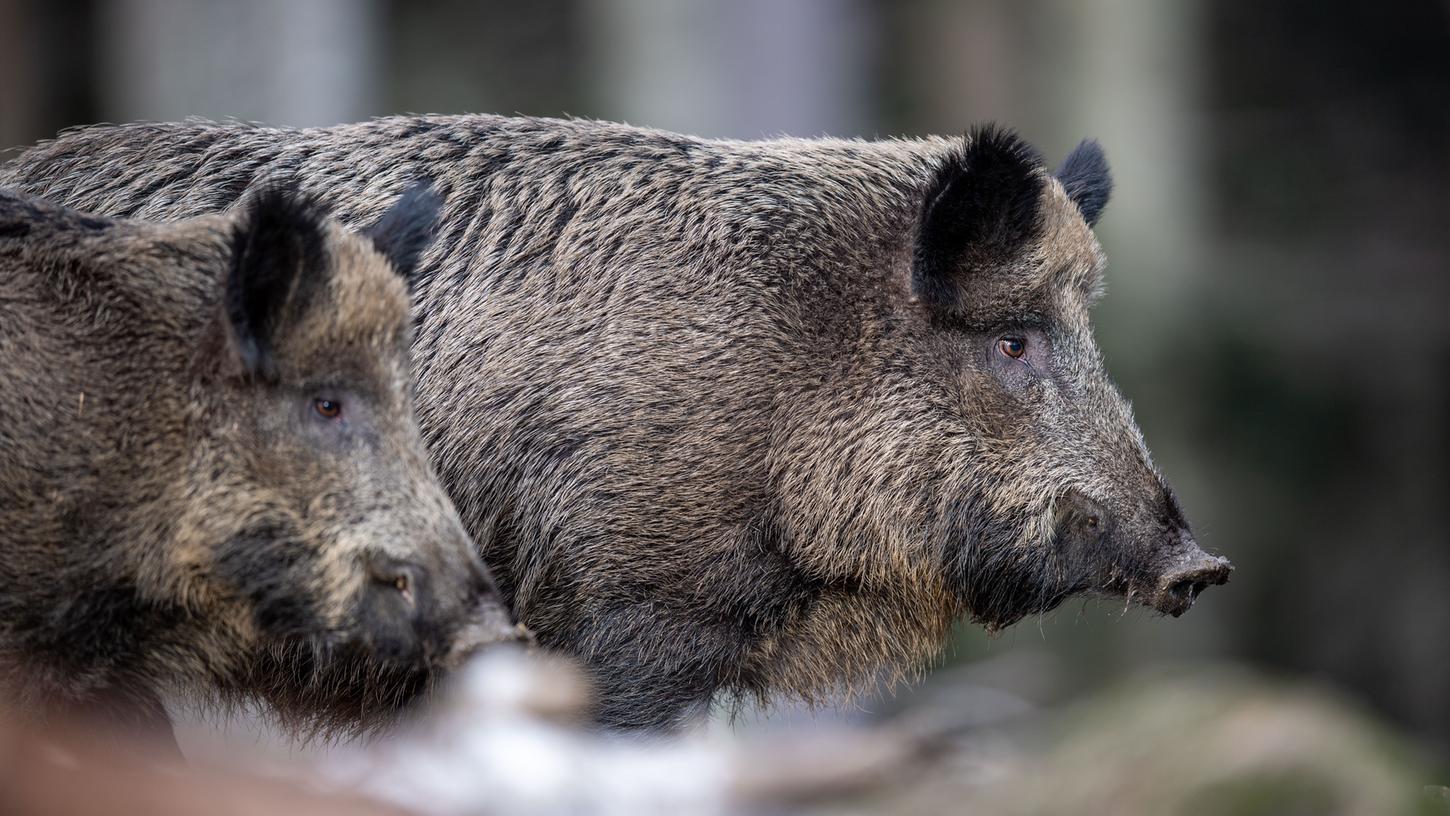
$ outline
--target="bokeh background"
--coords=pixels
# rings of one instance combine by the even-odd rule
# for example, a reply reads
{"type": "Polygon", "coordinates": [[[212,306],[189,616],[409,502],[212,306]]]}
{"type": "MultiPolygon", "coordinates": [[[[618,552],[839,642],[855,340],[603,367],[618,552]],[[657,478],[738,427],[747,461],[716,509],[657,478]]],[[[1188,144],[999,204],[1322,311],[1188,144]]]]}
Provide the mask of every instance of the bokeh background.
{"type": "Polygon", "coordinates": [[[922,686],[844,709],[849,718],[911,705],[958,677],[1047,709],[1089,699],[1167,663],[1184,676],[1219,677],[1224,665],[1334,696],[1432,753],[1450,751],[1450,278],[1450,5],[1444,0],[998,0],[894,2],[862,0],[430,0],[0,0],[0,147],[22,146],[76,124],[201,116],[311,127],[400,112],[483,112],[615,119],[712,137],[841,136],[864,138],[958,132],[985,120],[1013,125],[1055,162],[1087,135],[1104,142],[1118,185],[1099,232],[1110,257],[1110,290],[1097,315],[1104,353],[1206,546],[1229,556],[1238,567],[1230,585],[1210,591],[1179,621],[1090,602],[1022,623],[995,640],[963,626],[942,665],[922,686]]]}

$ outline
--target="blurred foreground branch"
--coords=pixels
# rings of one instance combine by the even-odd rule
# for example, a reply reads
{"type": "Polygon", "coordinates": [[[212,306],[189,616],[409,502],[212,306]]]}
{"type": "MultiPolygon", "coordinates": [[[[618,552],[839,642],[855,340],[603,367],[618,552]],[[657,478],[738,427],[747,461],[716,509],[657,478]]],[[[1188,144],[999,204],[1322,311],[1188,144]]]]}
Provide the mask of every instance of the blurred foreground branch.
{"type": "Polygon", "coordinates": [[[448,693],[414,723],[369,744],[338,745],[316,757],[269,764],[255,757],[186,766],[133,740],[93,730],[0,728],[0,812],[8,814],[192,814],[225,811],[243,816],[281,813],[446,816],[489,814],[935,814],[965,812],[1004,814],[1216,814],[1307,812],[1319,814],[1450,813],[1443,784],[1412,746],[1331,694],[1225,669],[1161,672],[1054,713],[1012,703],[997,719],[940,702],[975,699],[980,707],[1006,698],[967,690],[920,695],[925,705],[866,728],[819,724],[747,735],[710,731],[648,740],[601,733],[580,724],[588,700],[584,683],[567,665],[498,650],[464,668],[448,693]]]}

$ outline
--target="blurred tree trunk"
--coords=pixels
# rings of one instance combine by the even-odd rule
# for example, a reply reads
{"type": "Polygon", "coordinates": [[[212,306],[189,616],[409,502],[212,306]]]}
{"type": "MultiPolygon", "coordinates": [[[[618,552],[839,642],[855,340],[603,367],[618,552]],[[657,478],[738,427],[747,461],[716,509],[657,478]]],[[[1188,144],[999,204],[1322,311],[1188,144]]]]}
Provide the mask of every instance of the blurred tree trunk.
{"type": "Polygon", "coordinates": [[[852,0],[800,0],[784,3],[767,0],[738,0],[728,3],[697,0],[604,0],[588,7],[590,37],[598,70],[594,72],[595,94],[612,118],[710,137],[756,138],[785,134],[797,136],[860,135],[866,130],[872,28],[861,4],[852,0]]]}
{"type": "Polygon", "coordinates": [[[376,63],[379,9],[378,0],[113,0],[102,7],[100,77],[102,116],[109,120],[177,120],[188,116],[225,117],[291,126],[315,126],[357,120],[375,112],[379,71],[376,63]]]}
{"type": "Polygon", "coordinates": [[[93,0],[0,0],[0,151],[22,146],[55,134],[60,128],[94,120],[94,95],[90,87],[94,47],[93,0]]]}
{"type": "Polygon", "coordinates": [[[22,0],[0,0],[0,76],[5,80],[0,85],[0,150],[27,143],[36,129],[32,92],[37,79],[33,75],[32,56],[24,33],[31,30],[26,5],[22,0]]]}
{"type": "Polygon", "coordinates": [[[1112,262],[1113,297],[1103,303],[1108,315],[1099,324],[1107,344],[1124,347],[1132,363],[1131,338],[1159,335],[1189,308],[1197,258],[1201,258],[1204,186],[1200,177],[1202,125],[1191,113],[1201,108],[1200,6],[1198,0],[1168,3],[1139,0],[983,0],[967,3],[933,0],[888,8],[900,27],[896,35],[902,64],[901,86],[910,110],[902,124],[909,132],[963,133],[971,124],[993,121],[1019,129],[1028,140],[1043,149],[1054,167],[1082,137],[1097,137],[1105,146],[1117,186],[1100,231],[1112,262]]]}
{"type": "Polygon", "coordinates": [[[1086,135],[1102,140],[1112,164],[1117,189],[1100,232],[1113,263],[1114,296],[1103,303],[1106,311],[1118,313],[1100,321],[1105,337],[1119,325],[1136,336],[1169,334],[1191,308],[1197,261],[1205,256],[1203,228],[1206,188],[1201,176],[1205,124],[1195,112],[1202,110],[1201,12],[1197,0],[1167,3],[1138,0],[1040,0],[1031,19],[1044,41],[1044,60],[1036,62],[1038,76],[1032,85],[1041,91],[1049,142],[1064,152],[1086,135]]]}

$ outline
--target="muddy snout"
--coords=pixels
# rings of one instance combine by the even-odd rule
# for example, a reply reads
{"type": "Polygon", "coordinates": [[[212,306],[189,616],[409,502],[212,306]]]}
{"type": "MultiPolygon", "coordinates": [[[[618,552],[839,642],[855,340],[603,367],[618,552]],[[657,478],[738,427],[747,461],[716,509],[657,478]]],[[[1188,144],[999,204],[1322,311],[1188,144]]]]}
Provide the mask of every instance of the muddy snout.
{"type": "Polygon", "coordinates": [[[366,560],[367,581],[359,601],[358,617],[363,638],[377,657],[386,661],[456,664],[462,657],[492,643],[520,640],[523,630],[515,626],[490,575],[479,565],[471,564],[434,568],[388,556],[372,556],[366,560]]]}
{"type": "Polygon", "coordinates": [[[1208,587],[1227,583],[1233,568],[1231,563],[1225,558],[1204,552],[1195,545],[1191,545],[1191,550],[1159,578],[1150,605],[1160,612],[1178,617],[1192,607],[1199,594],[1208,587]]]}

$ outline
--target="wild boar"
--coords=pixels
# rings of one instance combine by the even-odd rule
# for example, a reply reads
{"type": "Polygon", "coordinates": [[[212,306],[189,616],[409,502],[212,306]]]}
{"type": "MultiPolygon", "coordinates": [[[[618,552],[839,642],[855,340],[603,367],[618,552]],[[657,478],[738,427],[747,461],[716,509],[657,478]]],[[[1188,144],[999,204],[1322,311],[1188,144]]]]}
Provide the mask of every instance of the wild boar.
{"type": "Polygon", "coordinates": [[[308,197],[264,188],[232,213],[164,224],[112,221],[0,190],[0,686],[14,710],[72,715],[81,712],[139,726],[165,726],[162,697],[174,693],[221,701],[257,693],[300,722],[369,721],[402,688],[414,688],[476,646],[513,635],[496,588],[426,458],[413,411],[406,274],[432,231],[437,203],[426,190],[413,191],[363,236],[345,232],[308,197]]]}
{"type": "Polygon", "coordinates": [[[1088,316],[1100,294],[1105,259],[1092,231],[1112,187],[1107,164],[1096,142],[1084,142],[1054,175],[1016,134],[985,127],[963,137],[876,141],[819,140],[717,141],[609,123],[481,116],[403,116],[310,131],[198,122],[73,130],[21,155],[0,180],[112,214],[174,219],[224,207],[264,179],[285,178],[334,203],[344,221],[363,224],[413,179],[431,179],[443,199],[439,236],[413,274],[419,419],[433,462],[518,617],[548,646],[583,658],[601,689],[599,719],[618,726],[668,726],[722,692],[763,696],[780,690],[812,698],[919,664],[937,652],[952,621],[965,615],[995,630],[1081,593],[1124,595],[1176,616],[1208,585],[1225,582],[1231,566],[1197,546],[1178,501],[1153,463],[1127,403],[1106,374],[1088,316]]]}

